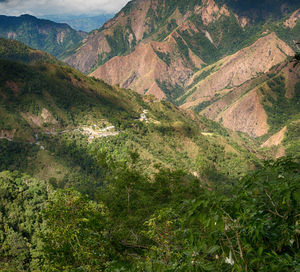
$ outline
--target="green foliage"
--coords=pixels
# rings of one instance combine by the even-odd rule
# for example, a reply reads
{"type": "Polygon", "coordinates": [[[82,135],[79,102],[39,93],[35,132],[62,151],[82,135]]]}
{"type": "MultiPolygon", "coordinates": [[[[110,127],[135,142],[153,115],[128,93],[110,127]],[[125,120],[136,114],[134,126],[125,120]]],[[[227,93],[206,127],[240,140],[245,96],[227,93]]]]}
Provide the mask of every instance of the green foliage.
{"type": "Polygon", "coordinates": [[[270,129],[271,132],[275,132],[282,128],[286,124],[290,121],[297,117],[299,113],[300,103],[300,83],[297,83],[295,87],[295,92],[293,98],[286,98],[285,93],[286,95],[285,79],[282,75],[274,77],[268,81],[268,86],[276,96],[276,98],[270,95],[266,95],[263,88],[260,89],[265,96],[266,101],[264,101],[264,107],[267,112],[268,116],[268,122],[271,128],[270,129]]]}
{"type": "Polygon", "coordinates": [[[30,65],[0,60],[0,94],[3,98],[0,103],[0,132],[9,134],[13,141],[1,140],[0,169],[19,170],[41,177],[47,182],[39,182],[25,175],[5,172],[0,180],[0,192],[3,196],[0,202],[1,238],[5,247],[1,248],[0,270],[7,271],[191,271],[228,271],[233,267],[223,262],[232,249],[236,271],[242,271],[245,259],[249,268],[256,270],[271,263],[278,270],[293,267],[297,259],[296,253],[298,242],[292,244],[293,249],[288,248],[287,239],[298,239],[298,232],[294,235],[291,229],[296,229],[294,210],[297,214],[297,185],[299,174],[292,161],[284,161],[266,167],[260,174],[248,176],[239,183],[239,179],[251,168],[259,166],[259,160],[248,151],[256,149],[255,144],[194,113],[183,111],[167,101],[155,102],[149,97],[143,98],[134,92],[107,85],[102,81],[87,77],[67,67],[57,64],[43,63],[30,65]],[[118,134],[113,136],[91,138],[83,132],[85,127],[106,128],[113,124],[118,134]],[[276,205],[273,209],[264,194],[263,181],[266,170],[274,182],[265,188],[276,205]],[[267,207],[286,219],[267,226],[269,213],[267,207]],[[255,252],[259,252],[261,246],[268,256],[251,263],[255,252]],[[275,243],[265,239],[262,233],[272,236],[273,230],[276,235],[275,240],[281,247],[277,248],[275,243]],[[250,193],[257,187],[262,196],[257,203],[250,193]],[[145,109],[148,122],[138,120],[145,109]],[[258,237],[251,229],[251,223],[259,229],[258,237]],[[239,253],[239,240],[243,245],[243,259],[239,253]],[[285,195],[285,205],[280,209],[279,203],[285,195]],[[280,260],[279,265],[274,262],[275,252],[280,260]],[[279,178],[278,170],[286,179],[279,178]],[[264,213],[255,213],[260,207],[264,213]],[[288,238],[282,238],[282,233],[288,234],[288,238]],[[240,238],[234,238],[237,230],[240,238]],[[288,190],[294,193],[287,197],[288,190]],[[49,116],[44,120],[45,111],[49,116]],[[224,232],[227,223],[229,229],[224,232]],[[232,240],[230,244],[226,235],[232,240]]]}
{"type": "Polygon", "coordinates": [[[45,227],[41,235],[43,243],[43,250],[45,261],[43,266],[43,270],[48,271],[102,271],[110,253],[108,238],[108,234],[104,229],[107,223],[106,212],[103,206],[90,201],[85,197],[78,193],[70,190],[65,192],[59,191],[52,195],[44,212],[45,227]]]}
{"type": "MultiPolygon", "coordinates": [[[[213,189],[181,171],[172,171],[161,168],[151,181],[134,169],[121,164],[115,165],[110,177],[98,193],[97,200],[93,202],[85,196],[73,190],[60,190],[52,194],[43,211],[39,210],[36,216],[44,221],[42,228],[34,228],[34,233],[29,233],[29,241],[38,231],[40,244],[31,262],[44,271],[201,271],[295,271],[299,265],[299,227],[300,187],[299,162],[286,158],[273,162],[266,162],[263,168],[247,175],[241,180],[231,186],[230,190],[223,186],[213,189]]],[[[19,205],[12,208],[28,206],[28,203],[41,203],[40,194],[34,196],[35,202],[27,202],[27,197],[31,198],[27,193],[25,198],[19,194],[27,191],[17,189],[25,185],[9,173],[5,171],[2,175],[2,201],[4,207],[12,205],[7,200],[8,194],[14,193],[19,205]],[[17,188],[11,188],[11,181],[15,182],[17,188]],[[10,180],[3,184],[3,180],[10,180]]],[[[18,247],[18,258],[8,263],[14,267],[24,260],[27,251],[23,249],[21,240],[17,239],[15,243],[18,247]]],[[[134,163],[139,157],[133,151],[130,156],[134,163]]],[[[13,217],[4,217],[5,222],[13,222],[13,217]]],[[[26,211],[22,218],[32,218],[26,211]]],[[[36,193],[35,187],[25,187],[36,193]]],[[[8,239],[14,239],[7,233],[8,239]]],[[[9,210],[9,214],[13,214],[13,210],[9,210]]]]}
{"type": "Polygon", "coordinates": [[[174,85],[176,86],[173,86],[166,81],[161,82],[157,80],[156,81],[157,85],[161,88],[166,95],[169,101],[173,102],[174,104],[178,105],[178,103],[175,103],[176,98],[180,97],[185,91],[184,87],[177,84],[174,85]]]}
{"type": "MultiPolygon", "coordinates": [[[[102,81],[87,77],[67,67],[55,64],[42,63],[29,65],[0,60],[0,76],[1,95],[4,99],[0,102],[0,128],[12,138],[12,142],[3,140],[2,158],[0,159],[2,170],[13,170],[17,169],[46,180],[51,180],[53,185],[57,188],[66,188],[73,187],[94,197],[95,189],[100,187],[111,170],[107,163],[125,161],[132,165],[129,155],[130,150],[137,150],[141,156],[135,164],[139,167],[139,172],[149,174],[153,173],[155,164],[161,164],[174,169],[180,168],[188,172],[198,172],[205,179],[218,180],[220,176],[199,166],[197,157],[202,157],[208,160],[209,169],[214,169],[227,179],[232,173],[234,178],[244,173],[256,159],[243,147],[239,145],[234,147],[238,155],[234,157],[221,147],[222,152],[218,155],[213,143],[217,141],[221,141],[231,146],[235,143],[230,138],[228,132],[202,117],[196,115],[193,120],[187,113],[183,112],[167,101],[157,102],[144,102],[141,96],[132,91],[124,90],[107,85],[102,81]],[[83,128],[96,126],[100,128],[107,124],[115,126],[114,131],[120,131],[118,135],[106,137],[96,137],[92,140],[83,132],[83,128]],[[144,108],[148,110],[149,122],[143,122],[138,120],[144,108]],[[217,138],[210,138],[200,133],[207,131],[215,132],[217,138]],[[48,120],[44,119],[45,110],[51,118],[48,120]],[[207,158],[206,150],[211,150],[211,156],[207,158]],[[6,82],[13,82],[17,91],[6,82]],[[38,133],[39,145],[35,141],[38,133]]],[[[174,97],[183,90],[179,86],[170,93],[170,97],[174,97]]]]}
{"type": "Polygon", "coordinates": [[[300,39],[300,35],[299,31],[300,29],[300,25],[299,20],[293,28],[290,28],[283,25],[284,19],[279,22],[274,22],[274,23],[269,25],[271,31],[274,31],[278,36],[278,37],[284,41],[295,50],[297,50],[297,45],[296,47],[295,41],[299,41],[300,39]]]}
{"type": "Polygon", "coordinates": [[[131,51],[136,45],[136,38],[134,33],[131,28],[130,19],[125,26],[118,26],[116,27],[111,35],[106,35],[105,37],[111,49],[112,50],[108,53],[103,53],[99,55],[98,56],[98,60],[94,68],[93,66],[92,70],[103,64],[107,61],[115,56],[120,56],[131,52],[131,51]]]}
{"type": "MultiPolygon", "coordinates": [[[[275,19],[282,17],[285,13],[281,8],[282,0],[274,0],[271,5],[268,0],[239,0],[235,1],[225,0],[216,0],[216,2],[222,4],[226,4],[236,12],[239,14],[251,16],[255,16],[256,21],[263,21],[267,19],[271,16],[275,19]]],[[[287,10],[294,10],[298,8],[298,3],[292,0],[288,0],[284,2],[287,10]]]]}
{"type": "Polygon", "coordinates": [[[169,66],[171,62],[171,59],[169,51],[168,53],[166,53],[159,51],[155,51],[156,55],[169,66]]]}
{"type": "Polygon", "coordinates": [[[13,171],[14,170],[18,169],[20,171],[25,171],[28,167],[28,163],[27,158],[30,157],[35,157],[36,154],[38,150],[38,147],[33,147],[29,144],[18,143],[14,143],[5,139],[1,139],[0,142],[0,171],[9,170],[13,171]]]}
{"type": "Polygon", "coordinates": [[[195,77],[193,84],[196,84],[207,77],[214,71],[215,67],[213,65],[212,67],[206,70],[202,71],[199,75],[195,77]]]}
{"type": "Polygon", "coordinates": [[[27,63],[38,62],[50,62],[54,63],[57,62],[54,58],[46,53],[34,50],[20,42],[13,40],[9,40],[1,38],[0,39],[0,58],[10,60],[19,61],[27,63]]]}
{"type": "Polygon", "coordinates": [[[181,37],[176,37],[178,38],[175,38],[179,51],[183,59],[188,62],[192,62],[190,61],[189,52],[189,48],[185,42],[181,37]]]}
{"type": "Polygon", "coordinates": [[[300,151],[299,146],[300,148],[300,124],[299,120],[294,122],[289,123],[287,127],[287,131],[284,140],[284,145],[286,148],[287,154],[291,156],[294,156],[299,157],[300,155],[300,151]]]}
{"type": "Polygon", "coordinates": [[[45,183],[36,180],[26,175],[22,175],[17,172],[1,172],[0,175],[0,261],[0,271],[39,271],[41,263],[41,255],[40,251],[41,247],[41,243],[38,234],[42,226],[42,216],[41,212],[44,207],[47,200],[47,188],[45,183]]]}
{"type": "Polygon", "coordinates": [[[299,174],[299,164],[289,159],[283,159],[276,162],[267,163],[263,169],[247,176],[232,188],[232,192],[229,197],[220,194],[216,192],[202,191],[197,199],[185,202],[171,209],[162,209],[146,222],[147,234],[154,244],[151,248],[146,263],[137,264],[147,270],[155,267],[155,271],[295,271],[299,265],[299,203],[300,199],[299,174]]]}

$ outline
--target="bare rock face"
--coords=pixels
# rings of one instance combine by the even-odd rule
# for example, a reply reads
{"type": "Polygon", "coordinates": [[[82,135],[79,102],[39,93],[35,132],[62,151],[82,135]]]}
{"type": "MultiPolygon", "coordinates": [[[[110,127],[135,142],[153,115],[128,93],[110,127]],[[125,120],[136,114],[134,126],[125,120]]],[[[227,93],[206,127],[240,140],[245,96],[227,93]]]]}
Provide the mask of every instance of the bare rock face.
{"type": "Polygon", "coordinates": [[[216,4],[214,0],[208,0],[203,2],[205,3],[201,6],[196,6],[195,11],[195,13],[200,15],[203,22],[206,26],[210,24],[211,23],[218,21],[222,15],[230,17],[230,12],[226,6],[227,5],[222,5],[224,6],[220,7],[216,4]]]}
{"type": "MultiPolygon", "coordinates": [[[[201,33],[210,43],[215,44],[209,32],[199,28],[188,18],[193,14],[201,16],[204,25],[208,25],[217,21],[221,18],[232,16],[225,5],[220,7],[216,4],[214,0],[205,0],[202,5],[195,7],[193,12],[189,10],[185,13],[181,14],[178,8],[170,15],[170,21],[176,21],[178,27],[173,31],[162,41],[154,41],[149,37],[143,40],[143,36],[149,31],[149,18],[144,10],[150,10],[155,13],[160,2],[167,6],[167,1],[162,1],[157,0],[152,2],[144,0],[135,2],[137,7],[143,8],[143,12],[137,8],[131,10],[130,17],[132,36],[127,36],[135,40],[138,44],[131,52],[122,56],[116,56],[106,62],[91,73],[91,76],[102,79],[111,84],[120,84],[121,87],[134,89],[141,94],[153,94],[160,98],[166,98],[166,90],[162,90],[162,85],[166,84],[169,86],[178,86],[183,89],[194,73],[195,69],[200,69],[205,63],[195,52],[182,36],[183,34],[191,36],[201,33]]],[[[107,41],[107,37],[108,33],[113,33],[115,28],[123,24],[125,19],[128,20],[128,16],[122,11],[116,18],[108,22],[104,27],[104,29],[87,40],[74,56],[72,56],[66,61],[81,71],[86,72],[93,66],[99,54],[111,54],[111,50],[107,41]]]]}
{"type": "Polygon", "coordinates": [[[65,60],[66,62],[78,70],[84,73],[88,73],[93,66],[94,66],[97,61],[99,52],[108,54],[111,50],[110,46],[105,38],[105,33],[98,33],[96,30],[93,34],[89,35],[89,39],[84,39],[83,44],[79,49],[77,49],[76,53],[72,55],[65,60]]]}
{"type": "MultiPolygon", "coordinates": [[[[108,41],[109,37],[115,38],[114,35],[117,31],[123,32],[127,38],[128,48],[134,48],[135,44],[142,40],[144,35],[149,29],[149,25],[146,24],[146,19],[147,13],[152,3],[147,0],[143,0],[139,1],[134,1],[135,7],[131,9],[130,13],[126,14],[123,10],[115,17],[107,22],[100,30],[96,30],[87,37],[73,55],[65,59],[66,62],[82,72],[87,73],[97,64],[99,55],[104,55],[104,58],[111,53],[113,49],[108,41]]],[[[153,4],[155,7],[156,0],[153,4]]]]}
{"type": "Polygon", "coordinates": [[[140,44],[133,53],[127,56],[115,57],[92,73],[91,76],[94,76],[98,78],[104,79],[110,84],[120,84],[121,87],[127,88],[131,88],[136,90],[140,93],[154,94],[156,96],[162,98],[166,96],[164,94],[157,85],[154,79],[161,76],[156,71],[166,72],[167,65],[157,57],[151,44],[140,44]],[[142,78],[141,75],[145,75],[142,78]]]}
{"type": "MultiPolygon", "coordinates": [[[[292,64],[288,64],[286,67],[282,68],[281,63],[285,61],[287,56],[295,54],[292,49],[277,37],[275,32],[261,38],[252,45],[224,59],[210,67],[204,68],[207,70],[212,69],[211,74],[194,86],[190,94],[186,99],[186,103],[181,106],[184,108],[193,108],[207,100],[211,103],[201,113],[213,120],[221,122],[224,126],[233,130],[244,132],[254,137],[262,136],[268,132],[267,115],[264,109],[257,86],[262,86],[268,79],[267,73],[272,69],[272,73],[278,73],[280,70],[286,79],[286,92],[285,96],[289,98],[293,97],[295,85],[300,80],[297,72],[298,68],[291,70],[292,64]],[[277,66],[279,68],[272,68],[277,66]]],[[[190,84],[197,75],[197,74],[190,80],[190,84]]],[[[203,70],[198,73],[203,73],[203,70]]]]}
{"type": "MultiPolygon", "coordinates": [[[[222,96],[214,100],[206,107],[200,113],[213,120],[221,122],[223,125],[236,131],[242,131],[254,137],[260,136],[268,132],[268,127],[267,122],[269,117],[265,110],[265,106],[273,107],[272,101],[280,99],[285,99],[288,101],[295,98],[297,90],[297,84],[300,80],[300,67],[293,68],[293,64],[286,61],[281,64],[272,68],[270,72],[248,81],[241,85],[233,88],[222,96]],[[284,85],[281,90],[286,92],[279,98],[278,94],[278,87],[271,84],[275,78],[283,78],[284,85]],[[271,89],[273,85],[275,89],[271,89]]],[[[272,138],[266,145],[271,141],[274,142],[272,138]]],[[[279,139],[274,136],[274,139],[279,139]]]]}

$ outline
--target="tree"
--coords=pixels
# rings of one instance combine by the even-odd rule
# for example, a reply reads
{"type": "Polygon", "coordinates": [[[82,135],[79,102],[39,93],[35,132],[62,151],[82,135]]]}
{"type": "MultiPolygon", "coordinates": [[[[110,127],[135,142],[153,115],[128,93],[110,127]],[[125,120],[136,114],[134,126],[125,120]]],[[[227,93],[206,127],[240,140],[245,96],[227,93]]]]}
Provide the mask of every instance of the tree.
{"type": "MultiPolygon", "coordinates": [[[[294,62],[294,67],[296,67],[300,62],[300,52],[296,52],[296,53],[292,59],[291,62],[294,62]]],[[[299,45],[300,43],[296,43],[296,45],[299,45]]]]}
{"type": "Polygon", "coordinates": [[[22,271],[30,269],[33,271],[39,269],[41,257],[40,241],[38,234],[43,223],[41,212],[48,197],[46,185],[44,182],[36,180],[27,175],[16,172],[5,171],[0,173],[0,271],[22,271]]]}
{"type": "Polygon", "coordinates": [[[46,271],[103,271],[107,262],[110,258],[111,248],[108,237],[108,233],[105,230],[107,213],[104,205],[93,202],[78,192],[71,190],[65,191],[58,191],[52,196],[44,213],[45,227],[41,234],[43,243],[43,250],[45,258],[45,262],[43,268],[46,271]]]}

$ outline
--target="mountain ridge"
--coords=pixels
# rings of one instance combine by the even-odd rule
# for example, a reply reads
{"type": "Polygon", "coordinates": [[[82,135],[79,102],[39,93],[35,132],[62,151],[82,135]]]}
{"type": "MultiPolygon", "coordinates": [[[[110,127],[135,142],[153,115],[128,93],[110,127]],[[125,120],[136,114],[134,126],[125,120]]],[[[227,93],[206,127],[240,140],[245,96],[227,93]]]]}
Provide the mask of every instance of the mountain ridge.
{"type": "Polygon", "coordinates": [[[71,49],[86,36],[86,33],[72,29],[69,25],[56,23],[49,20],[39,19],[31,15],[26,14],[19,16],[20,17],[0,15],[0,37],[18,40],[36,49],[39,49],[47,52],[57,57],[64,55],[66,51],[71,49]]]}

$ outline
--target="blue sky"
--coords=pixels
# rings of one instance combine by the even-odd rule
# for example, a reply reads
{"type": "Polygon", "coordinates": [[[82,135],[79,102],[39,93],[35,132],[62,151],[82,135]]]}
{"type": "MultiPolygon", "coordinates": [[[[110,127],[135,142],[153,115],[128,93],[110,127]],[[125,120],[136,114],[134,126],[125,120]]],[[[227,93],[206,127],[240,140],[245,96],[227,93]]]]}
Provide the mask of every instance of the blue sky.
{"type": "Polygon", "coordinates": [[[119,11],[123,6],[125,6],[128,0],[0,0],[0,14],[17,16],[23,14],[27,13],[32,15],[39,16],[51,14],[61,14],[78,15],[83,14],[94,15],[104,13],[115,13],[119,11]]]}

